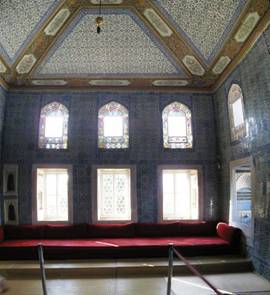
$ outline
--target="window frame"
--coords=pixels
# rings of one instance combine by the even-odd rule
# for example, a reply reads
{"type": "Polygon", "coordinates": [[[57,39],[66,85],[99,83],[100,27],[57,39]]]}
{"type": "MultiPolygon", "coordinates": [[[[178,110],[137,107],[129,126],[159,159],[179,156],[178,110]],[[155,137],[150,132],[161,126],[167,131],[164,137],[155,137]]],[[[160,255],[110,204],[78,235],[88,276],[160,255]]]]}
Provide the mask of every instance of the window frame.
{"type": "Polygon", "coordinates": [[[158,165],[157,171],[158,187],[158,222],[164,222],[185,221],[196,221],[203,220],[204,216],[204,190],[203,173],[203,169],[202,165],[193,165],[177,164],[174,164],[170,165],[158,165]],[[166,220],[168,219],[163,219],[163,170],[197,170],[198,174],[198,211],[199,209],[198,215],[198,219],[174,219],[166,220]]]}
{"type": "Polygon", "coordinates": [[[92,186],[91,193],[91,217],[92,223],[100,224],[104,224],[123,223],[137,222],[138,218],[137,207],[137,176],[136,165],[109,165],[93,165],[91,171],[91,182],[92,186]],[[98,201],[98,177],[97,173],[98,169],[130,169],[130,177],[131,211],[131,220],[98,220],[98,207],[97,209],[98,201]]]}
{"type": "Polygon", "coordinates": [[[243,91],[241,85],[237,82],[232,82],[230,85],[227,95],[227,102],[228,112],[230,131],[230,135],[231,143],[236,143],[234,142],[240,141],[246,137],[247,135],[246,119],[245,110],[244,98],[243,91]],[[244,122],[241,124],[237,126],[235,126],[234,114],[233,109],[233,104],[239,99],[240,99],[242,107],[242,113],[244,122]],[[240,89],[241,93],[241,97],[234,99],[230,95],[232,89],[235,84],[240,89]]]}
{"type": "Polygon", "coordinates": [[[73,166],[69,164],[33,164],[32,167],[32,224],[73,224],[73,166]],[[38,221],[37,212],[37,169],[67,169],[68,175],[68,220],[66,221],[38,221]]]}
{"type": "MultiPolygon", "coordinates": [[[[125,105],[118,101],[114,100],[111,100],[99,106],[99,107],[97,111],[97,147],[99,151],[125,151],[129,149],[130,147],[130,115],[129,108],[125,105]],[[100,137],[104,137],[105,139],[104,132],[104,125],[103,128],[100,126],[100,113],[104,107],[112,103],[114,103],[120,105],[127,113],[127,128],[126,126],[127,132],[127,142],[126,140],[127,147],[123,147],[117,148],[119,147],[114,147],[106,148],[105,145],[105,140],[104,142],[104,146],[100,146],[100,137]],[[102,135],[100,131],[101,127],[102,129],[103,134],[102,135]]],[[[125,122],[123,119],[123,136],[115,136],[115,138],[121,138],[125,139],[125,122]]],[[[113,136],[110,137],[113,138],[113,136]]],[[[109,137],[111,136],[106,136],[109,137]]]]}
{"type": "MultiPolygon", "coordinates": [[[[50,151],[59,152],[68,151],[70,147],[70,110],[68,106],[64,103],[60,101],[56,100],[54,100],[42,105],[40,108],[38,120],[37,133],[37,138],[36,143],[37,149],[38,151],[47,152],[52,152],[50,151]],[[57,103],[63,105],[66,109],[68,113],[67,126],[67,146],[66,148],[62,148],[56,149],[58,148],[52,148],[40,147],[40,123],[42,111],[45,107],[53,103],[57,103]]],[[[65,125],[65,122],[64,123],[65,125]]]]}
{"type": "MultiPolygon", "coordinates": [[[[195,145],[194,134],[194,123],[193,112],[192,107],[187,104],[180,101],[175,100],[168,103],[162,108],[161,115],[161,129],[162,139],[161,137],[162,142],[162,146],[163,150],[170,151],[180,151],[178,150],[186,151],[190,151],[194,150],[195,145]],[[174,104],[176,103],[183,106],[185,108],[190,112],[190,121],[191,139],[191,146],[179,147],[175,147],[165,146],[164,135],[164,113],[165,109],[169,107],[170,105],[174,104]]],[[[185,117],[187,132],[187,137],[190,136],[189,134],[188,136],[188,127],[186,115],[185,110],[181,111],[185,113],[185,117]]],[[[168,145],[173,144],[168,141],[168,145]]],[[[188,141],[185,143],[187,144],[190,142],[188,141]]],[[[182,144],[178,142],[177,142],[176,144],[182,144]]],[[[167,135],[167,136],[169,140],[169,135],[167,135]]],[[[168,129],[169,129],[168,125],[167,128],[168,129]]]]}

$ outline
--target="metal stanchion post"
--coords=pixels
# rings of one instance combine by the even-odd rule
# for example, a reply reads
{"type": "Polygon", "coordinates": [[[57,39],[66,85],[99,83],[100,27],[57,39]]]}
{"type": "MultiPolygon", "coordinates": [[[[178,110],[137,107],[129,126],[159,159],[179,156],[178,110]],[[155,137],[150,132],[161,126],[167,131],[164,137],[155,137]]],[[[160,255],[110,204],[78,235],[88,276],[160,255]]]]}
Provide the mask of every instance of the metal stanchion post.
{"type": "Polygon", "coordinates": [[[173,257],[174,253],[173,248],[173,244],[169,244],[169,252],[168,269],[168,276],[167,291],[167,295],[171,295],[171,285],[173,273],[173,257]]]}
{"type": "Polygon", "coordinates": [[[40,266],[42,281],[43,295],[47,295],[46,280],[45,268],[44,267],[44,262],[43,249],[42,245],[38,245],[38,253],[40,266]]]}

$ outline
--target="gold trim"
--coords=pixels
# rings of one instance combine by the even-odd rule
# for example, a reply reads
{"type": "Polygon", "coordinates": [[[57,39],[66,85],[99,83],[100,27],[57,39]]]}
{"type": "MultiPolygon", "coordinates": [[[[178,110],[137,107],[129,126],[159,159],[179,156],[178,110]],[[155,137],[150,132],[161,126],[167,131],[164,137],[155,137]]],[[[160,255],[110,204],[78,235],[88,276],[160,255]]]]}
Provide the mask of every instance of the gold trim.
{"type": "Polygon", "coordinates": [[[96,92],[100,93],[109,92],[139,93],[143,92],[148,93],[148,92],[161,93],[191,93],[212,94],[214,93],[208,89],[210,88],[202,88],[180,87],[168,87],[167,86],[165,90],[164,87],[159,87],[161,88],[155,86],[145,87],[138,89],[138,87],[103,87],[102,89],[99,87],[76,87],[66,86],[62,88],[56,87],[42,87],[44,86],[38,87],[27,87],[13,86],[10,90],[14,92],[19,91],[34,92],[47,91],[51,93],[53,91],[58,92],[62,92],[62,93],[67,91],[67,89],[71,91],[88,92],[92,92],[90,93],[96,92]]]}
{"type": "Polygon", "coordinates": [[[10,87],[4,79],[0,76],[0,86],[1,86],[6,90],[10,90],[10,87]]]}
{"type": "MultiPolygon", "coordinates": [[[[28,45],[21,53],[17,58],[15,62],[13,63],[12,68],[14,75],[15,78],[16,76],[16,68],[19,63],[23,57],[24,55],[32,53],[33,54],[34,54],[31,49],[39,37],[43,35],[43,32],[46,27],[49,23],[60,10],[64,6],[65,6],[66,1],[64,0],[62,0],[52,13],[51,13],[40,28],[38,32],[36,32],[36,33],[31,40],[28,45]]],[[[37,56],[37,61],[39,58],[39,56],[37,56]]]]}
{"type": "MultiPolygon", "coordinates": [[[[247,0],[247,4],[233,26],[231,31],[223,43],[223,47],[211,64],[207,66],[197,53],[193,49],[188,42],[176,29],[167,18],[163,14],[159,7],[151,0],[124,0],[122,4],[104,5],[104,8],[117,9],[123,8],[128,9],[138,16],[144,24],[164,47],[173,59],[183,70],[187,75],[187,77],[178,76],[166,78],[161,76],[161,79],[187,79],[192,90],[196,92],[204,91],[215,92],[236,67],[246,56],[262,33],[270,23],[270,7],[269,0],[247,0]],[[234,36],[241,26],[247,15],[252,12],[257,12],[261,18],[253,31],[244,43],[239,44],[234,40],[234,36]],[[161,37],[154,27],[143,14],[146,9],[153,9],[156,13],[174,33],[169,37],[161,37]],[[193,55],[207,72],[201,77],[197,77],[191,74],[181,60],[186,55],[193,55]],[[217,75],[212,73],[212,69],[221,56],[229,56],[232,61],[221,74],[217,75]],[[198,82],[201,88],[195,88],[198,82]],[[201,85],[205,86],[203,89],[201,85]]],[[[25,85],[21,88],[28,89],[28,79],[60,79],[60,77],[34,77],[33,75],[37,67],[43,62],[51,48],[77,15],[81,9],[96,9],[97,5],[93,4],[88,0],[61,0],[59,4],[51,13],[26,47],[11,67],[9,67],[1,56],[0,58],[7,67],[7,72],[1,75],[1,84],[5,84],[5,89],[16,87],[17,81],[25,85]],[[46,36],[43,32],[44,30],[62,8],[68,8],[71,13],[69,17],[54,37],[46,36]],[[29,73],[21,75],[16,73],[16,67],[19,63],[25,54],[35,54],[37,61],[29,73]],[[9,78],[7,83],[4,79],[9,78]]],[[[158,89],[151,87],[151,79],[156,80],[160,78],[157,77],[150,77],[138,79],[134,84],[135,79],[131,78],[131,85],[126,88],[133,92],[133,88],[137,87],[151,91],[161,91],[158,89]]],[[[65,77],[63,79],[71,82],[71,89],[85,88],[89,90],[85,84],[85,79],[74,77],[69,78],[65,77]]],[[[99,79],[104,78],[94,74],[92,77],[87,77],[87,80],[92,79],[99,79]]],[[[106,79],[116,79],[116,77],[106,77],[106,79]]],[[[169,91],[167,87],[163,92],[169,91]]],[[[187,90],[181,89],[182,92],[187,90]]]]}
{"type": "Polygon", "coordinates": [[[244,44],[239,52],[236,56],[227,67],[224,71],[219,77],[216,82],[211,88],[214,92],[223,84],[228,77],[243,60],[254,46],[259,38],[260,38],[263,32],[267,29],[270,24],[270,9],[268,9],[267,13],[262,17],[260,22],[257,25],[257,26],[250,35],[247,40],[244,44]]]}

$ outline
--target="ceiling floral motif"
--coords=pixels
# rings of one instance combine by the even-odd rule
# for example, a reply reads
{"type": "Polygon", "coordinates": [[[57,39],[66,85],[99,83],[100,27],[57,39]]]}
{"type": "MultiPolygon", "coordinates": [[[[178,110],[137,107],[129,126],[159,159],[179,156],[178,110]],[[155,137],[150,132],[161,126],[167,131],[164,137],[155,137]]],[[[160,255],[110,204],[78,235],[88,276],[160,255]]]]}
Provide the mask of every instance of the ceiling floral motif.
{"type": "Polygon", "coordinates": [[[25,1],[19,0],[0,0],[0,52],[5,58],[9,63],[13,62],[21,51],[23,50],[25,46],[31,39],[31,38],[35,32],[42,24],[47,17],[57,5],[61,1],[57,0],[29,0],[25,1]]]}
{"type": "Polygon", "coordinates": [[[233,26],[246,5],[250,1],[242,0],[199,0],[201,1],[193,0],[157,0],[158,5],[160,6],[162,10],[169,18],[180,32],[184,35],[194,48],[196,48],[206,61],[211,61],[224,41],[224,39],[230,31],[231,27],[233,26]]]}
{"type": "Polygon", "coordinates": [[[126,91],[124,89],[158,91],[213,91],[219,87],[247,54],[260,36],[270,25],[270,0],[121,0],[102,0],[101,10],[99,0],[0,0],[0,86],[7,88],[56,88],[60,89],[83,88],[94,90],[108,89],[126,91]],[[96,17],[101,16],[103,20],[100,34],[97,34],[96,17]]]}
{"type": "Polygon", "coordinates": [[[133,76],[151,75],[149,76],[162,75],[177,75],[185,77],[184,71],[177,65],[166,51],[159,43],[154,36],[151,36],[149,31],[137,17],[127,10],[104,11],[104,24],[101,35],[96,33],[95,20],[98,14],[96,11],[86,10],[82,10],[70,25],[63,36],[61,36],[44,61],[38,68],[36,72],[38,76],[50,75],[61,76],[74,76],[79,75],[83,76],[100,75],[124,76],[128,75],[133,76]]]}

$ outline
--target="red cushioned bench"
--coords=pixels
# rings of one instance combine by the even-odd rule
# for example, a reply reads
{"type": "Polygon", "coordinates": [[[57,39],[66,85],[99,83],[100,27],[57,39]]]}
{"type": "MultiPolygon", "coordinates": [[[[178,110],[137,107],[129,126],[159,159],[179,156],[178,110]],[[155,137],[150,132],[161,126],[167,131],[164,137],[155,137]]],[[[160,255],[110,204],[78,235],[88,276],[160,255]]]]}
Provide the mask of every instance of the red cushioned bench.
{"type": "Polygon", "coordinates": [[[52,259],[113,258],[161,257],[168,256],[168,244],[173,243],[177,249],[184,255],[190,256],[227,254],[236,252],[239,248],[240,234],[240,230],[224,223],[210,222],[201,222],[148,223],[110,224],[89,224],[67,225],[22,225],[14,226],[8,225],[0,228],[0,260],[19,259],[37,259],[37,246],[41,243],[44,247],[44,253],[45,259],[52,259]]]}

